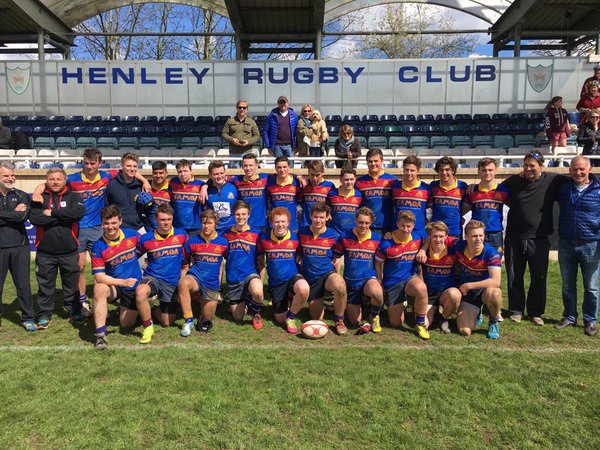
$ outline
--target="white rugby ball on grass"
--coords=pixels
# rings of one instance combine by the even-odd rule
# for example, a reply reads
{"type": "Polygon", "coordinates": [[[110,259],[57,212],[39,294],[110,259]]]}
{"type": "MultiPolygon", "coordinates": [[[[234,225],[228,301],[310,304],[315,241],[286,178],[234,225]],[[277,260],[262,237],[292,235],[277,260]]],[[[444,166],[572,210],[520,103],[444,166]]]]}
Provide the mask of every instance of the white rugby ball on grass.
{"type": "Polygon", "coordinates": [[[303,323],[301,329],[302,333],[306,338],[311,339],[320,339],[324,337],[328,334],[329,330],[328,326],[325,322],[318,320],[311,320],[303,323]]]}

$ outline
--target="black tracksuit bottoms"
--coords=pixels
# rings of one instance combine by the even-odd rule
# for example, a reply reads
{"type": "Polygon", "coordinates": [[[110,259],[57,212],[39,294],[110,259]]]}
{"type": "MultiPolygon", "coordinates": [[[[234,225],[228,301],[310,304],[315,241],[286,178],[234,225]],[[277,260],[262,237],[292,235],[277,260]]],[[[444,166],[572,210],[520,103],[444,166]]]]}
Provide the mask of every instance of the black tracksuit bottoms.
{"type": "Polygon", "coordinates": [[[38,319],[50,319],[54,310],[55,302],[56,284],[58,271],[60,271],[64,303],[64,307],[70,315],[81,313],[81,304],[79,301],[79,290],[78,285],[79,275],[78,252],[64,255],[54,255],[38,251],[36,257],[36,276],[39,288],[37,296],[38,312],[38,319]]]}
{"type": "Polygon", "coordinates": [[[2,301],[3,286],[9,270],[16,288],[17,297],[21,311],[21,320],[24,321],[34,320],[35,312],[34,314],[33,299],[31,294],[30,275],[30,250],[28,245],[5,248],[0,248],[0,317],[3,311],[2,301]]]}

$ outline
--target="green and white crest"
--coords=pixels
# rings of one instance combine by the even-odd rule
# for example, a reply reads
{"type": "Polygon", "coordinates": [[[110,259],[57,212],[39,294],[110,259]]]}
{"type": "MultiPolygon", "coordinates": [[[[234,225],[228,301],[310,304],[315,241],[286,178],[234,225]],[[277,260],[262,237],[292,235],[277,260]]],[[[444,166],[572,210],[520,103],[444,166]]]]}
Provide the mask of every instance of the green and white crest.
{"type": "Polygon", "coordinates": [[[24,93],[29,87],[31,79],[31,66],[26,67],[15,67],[13,68],[7,67],[7,80],[8,84],[11,89],[15,94],[20,95],[24,93]]]}

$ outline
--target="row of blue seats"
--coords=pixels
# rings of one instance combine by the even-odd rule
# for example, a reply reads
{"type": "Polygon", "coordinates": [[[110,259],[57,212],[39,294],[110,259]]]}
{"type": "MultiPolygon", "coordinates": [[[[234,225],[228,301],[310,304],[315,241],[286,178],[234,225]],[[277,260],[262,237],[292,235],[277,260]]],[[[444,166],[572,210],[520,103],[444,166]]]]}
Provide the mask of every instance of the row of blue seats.
{"type": "MultiPolygon", "coordinates": [[[[539,146],[545,143],[545,135],[534,136],[530,134],[521,134],[514,136],[508,134],[504,135],[482,135],[472,136],[468,135],[438,136],[415,135],[409,136],[373,136],[369,137],[357,136],[362,148],[431,148],[444,147],[453,148],[460,147],[483,148],[507,148],[526,146],[539,146]]],[[[150,136],[140,137],[123,136],[118,138],[114,137],[62,137],[42,136],[31,139],[31,147],[39,149],[43,148],[50,149],[99,147],[125,150],[127,149],[150,148],[168,148],[217,149],[228,146],[219,136],[208,136],[202,137],[188,136],[183,138],[168,136],[154,137],[150,136]]],[[[262,148],[262,142],[260,138],[256,148],[262,148]]],[[[576,136],[569,138],[575,143],[576,136]]],[[[334,140],[329,140],[331,147],[334,140]]]]}
{"type": "MultiPolygon", "coordinates": [[[[94,115],[87,116],[79,115],[64,116],[60,115],[8,116],[0,116],[5,124],[11,124],[15,126],[97,126],[187,126],[202,125],[207,126],[224,124],[230,116],[145,116],[129,115],[125,116],[113,115],[106,116],[94,115]]],[[[344,123],[366,126],[409,125],[439,125],[467,123],[471,124],[490,123],[530,123],[535,125],[544,121],[545,114],[541,113],[515,113],[511,114],[503,113],[491,114],[439,114],[435,116],[431,114],[425,114],[415,115],[411,114],[401,115],[362,115],[328,115],[324,118],[329,125],[338,125],[344,123]]],[[[262,125],[266,120],[266,115],[253,115],[253,119],[262,125]]],[[[578,113],[573,113],[571,122],[578,122],[578,113]]]]}
{"type": "Polygon", "coordinates": [[[113,127],[103,126],[92,127],[84,126],[60,126],[56,127],[44,126],[28,127],[30,126],[14,126],[10,123],[9,127],[13,133],[22,132],[29,136],[37,137],[42,136],[65,137],[73,136],[74,137],[115,137],[132,136],[136,137],[153,136],[180,136],[180,137],[192,135],[199,136],[221,136],[223,127],[211,126],[178,127],[166,126],[155,127],[145,126],[132,126],[134,127],[122,126],[113,127]]]}

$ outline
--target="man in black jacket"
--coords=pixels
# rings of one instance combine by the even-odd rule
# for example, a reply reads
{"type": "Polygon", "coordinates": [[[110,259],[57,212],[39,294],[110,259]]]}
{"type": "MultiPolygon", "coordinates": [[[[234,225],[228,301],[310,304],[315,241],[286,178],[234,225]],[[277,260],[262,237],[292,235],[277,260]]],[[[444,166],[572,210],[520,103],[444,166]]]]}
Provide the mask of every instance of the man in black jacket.
{"type": "Polygon", "coordinates": [[[34,320],[34,310],[29,277],[30,269],[30,253],[25,225],[30,209],[30,203],[29,196],[24,192],[15,188],[15,180],[14,167],[10,164],[2,162],[0,166],[0,318],[2,314],[2,296],[3,286],[9,269],[17,292],[17,297],[21,311],[21,318],[23,325],[28,332],[37,330],[34,320]]]}
{"type": "Polygon", "coordinates": [[[43,203],[33,202],[30,218],[31,223],[36,226],[36,276],[39,288],[37,296],[38,310],[37,329],[45,329],[49,326],[55,302],[57,271],[60,270],[63,292],[64,306],[68,313],[70,320],[76,323],[80,323],[84,320],[81,314],[81,304],[79,300],[78,280],[79,276],[78,253],[79,244],[78,240],[79,220],[85,215],[85,207],[79,194],[71,192],[66,183],[67,179],[66,171],[58,167],[49,169],[46,175],[46,191],[42,194],[43,203]]]}

